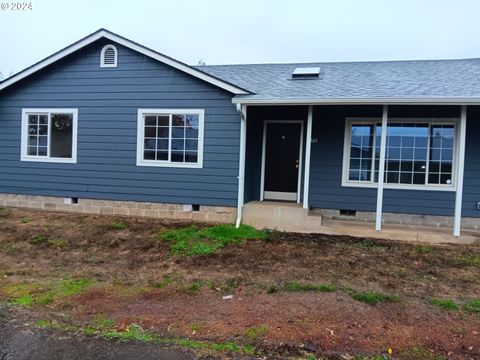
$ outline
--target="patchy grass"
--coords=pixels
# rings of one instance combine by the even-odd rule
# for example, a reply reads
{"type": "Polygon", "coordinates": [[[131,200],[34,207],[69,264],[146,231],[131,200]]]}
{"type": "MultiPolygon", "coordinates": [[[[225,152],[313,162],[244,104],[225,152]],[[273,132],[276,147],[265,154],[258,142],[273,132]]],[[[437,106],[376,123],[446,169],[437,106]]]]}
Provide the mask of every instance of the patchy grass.
{"type": "Polygon", "coordinates": [[[463,266],[467,266],[480,267],[480,255],[475,253],[467,253],[469,254],[465,254],[455,257],[455,259],[454,260],[456,264],[463,266]]]}
{"type": "Polygon", "coordinates": [[[194,295],[198,294],[204,285],[204,282],[199,280],[196,280],[191,283],[180,289],[180,291],[186,294],[190,295],[194,295]]]}
{"type": "Polygon", "coordinates": [[[174,277],[171,275],[165,275],[161,281],[154,284],[154,287],[159,288],[164,288],[174,283],[175,281],[174,277]]]}
{"type": "Polygon", "coordinates": [[[31,222],[31,219],[27,218],[23,218],[19,221],[21,222],[19,223],[26,224],[31,222]]]}
{"type": "Polygon", "coordinates": [[[429,245],[418,245],[413,248],[413,252],[417,254],[426,254],[431,253],[436,250],[435,249],[435,248],[429,245]]]}
{"type": "Polygon", "coordinates": [[[454,301],[450,299],[434,298],[429,301],[429,303],[432,305],[437,306],[449,311],[458,310],[459,307],[458,306],[454,301]]]}
{"type": "Polygon", "coordinates": [[[242,225],[237,229],[232,225],[227,224],[208,227],[203,229],[193,226],[178,229],[168,230],[158,235],[161,240],[169,241],[171,245],[170,249],[172,254],[181,256],[204,255],[210,255],[219,249],[231,244],[238,244],[245,240],[252,239],[267,239],[267,234],[263,231],[259,231],[248,225],[242,225]]]}
{"type": "Polygon", "coordinates": [[[401,360],[444,360],[448,359],[446,357],[435,354],[429,350],[426,349],[421,347],[413,347],[399,354],[398,359],[401,360]]]}
{"type": "Polygon", "coordinates": [[[47,242],[49,247],[57,249],[62,249],[66,247],[69,243],[68,240],[67,240],[59,238],[57,239],[51,239],[47,242]]]}
{"type": "Polygon", "coordinates": [[[269,330],[268,326],[264,325],[259,325],[261,326],[255,326],[249,327],[244,330],[243,335],[247,337],[249,340],[254,341],[261,337],[265,336],[268,332],[269,330]]]}
{"type": "Polygon", "coordinates": [[[133,324],[129,326],[125,331],[121,331],[113,330],[103,333],[103,337],[109,339],[113,339],[125,342],[130,341],[147,342],[152,342],[156,340],[156,336],[152,334],[145,332],[139,325],[133,324]]]}
{"type": "Polygon", "coordinates": [[[46,328],[51,328],[52,326],[52,321],[50,320],[38,319],[40,320],[35,321],[34,324],[35,327],[46,328]]]}
{"type": "Polygon", "coordinates": [[[283,287],[286,291],[293,292],[311,291],[324,292],[332,292],[336,291],[336,287],[334,285],[330,284],[308,284],[296,282],[287,282],[283,287]]]}
{"type": "Polygon", "coordinates": [[[10,303],[21,306],[28,307],[34,305],[46,305],[50,304],[56,300],[73,296],[84,292],[93,284],[93,280],[87,279],[67,279],[53,285],[49,284],[11,284],[2,286],[3,290],[6,292],[10,303]]]}
{"type": "Polygon", "coordinates": [[[398,299],[392,296],[385,294],[374,292],[355,292],[355,291],[351,293],[352,298],[358,301],[364,302],[369,304],[372,305],[376,305],[381,302],[391,302],[398,301],[398,299]]]}
{"type": "Polygon", "coordinates": [[[128,225],[120,221],[115,221],[110,224],[110,228],[116,230],[122,230],[127,228],[128,226],[128,225]]]}
{"type": "Polygon", "coordinates": [[[364,239],[358,243],[356,244],[362,248],[385,251],[391,249],[392,245],[383,243],[381,242],[370,239],[364,239]]]}
{"type": "Polygon", "coordinates": [[[248,355],[255,355],[255,348],[250,345],[239,345],[235,343],[231,342],[214,343],[205,341],[199,341],[188,339],[160,339],[160,342],[168,344],[176,345],[191,349],[202,350],[200,349],[212,350],[222,352],[227,352],[238,353],[248,355]]]}
{"type": "Polygon", "coordinates": [[[476,299],[474,299],[468,302],[464,305],[464,309],[469,312],[471,312],[480,313],[480,298],[476,299]]]}
{"type": "Polygon", "coordinates": [[[44,244],[48,242],[48,237],[44,235],[36,235],[30,242],[30,243],[35,245],[44,244]]]}

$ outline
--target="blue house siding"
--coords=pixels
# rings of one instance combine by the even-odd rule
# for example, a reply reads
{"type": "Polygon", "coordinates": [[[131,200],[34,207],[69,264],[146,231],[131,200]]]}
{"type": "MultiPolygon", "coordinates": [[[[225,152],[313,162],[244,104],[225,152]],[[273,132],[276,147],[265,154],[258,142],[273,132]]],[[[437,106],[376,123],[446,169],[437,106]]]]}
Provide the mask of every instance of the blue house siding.
{"type": "MultiPolygon", "coordinates": [[[[344,140],[345,118],[359,116],[381,116],[381,107],[367,106],[320,106],[314,108],[314,117],[312,137],[318,139],[318,143],[312,144],[310,192],[310,205],[315,208],[332,209],[343,209],[363,211],[375,211],[376,203],[376,189],[368,188],[342,187],[343,146],[344,140]]],[[[395,213],[454,216],[455,193],[440,191],[422,191],[385,189],[383,211],[395,213]]],[[[478,107],[470,108],[468,116],[463,211],[463,216],[470,217],[480,217],[480,211],[476,210],[476,202],[480,200],[480,150],[477,141],[480,130],[480,111],[478,107]]],[[[399,107],[390,107],[391,117],[433,116],[459,117],[459,107],[399,107]]]]}
{"type": "Polygon", "coordinates": [[[2,173],[0,180],[0,192],[23,194],[119,200],[149,201],[170,203],[235,206],[237,196],[240,122],[239,116],[231,102],[232,94],[117,44],[118,54],[118,68],[100,68],[100,51],[106,41],[99,41],[90,45],[3,91],[0,100],[0,166],[2,173]],[[199,169],[136,166],[137,122],[137,112],[138,108],[205,108],[204,167],[199,169]],[[20,162],[21,121],[21,109],[34,107],[53,108],[78,108],[78,156],[76,164],[20,162]]]}

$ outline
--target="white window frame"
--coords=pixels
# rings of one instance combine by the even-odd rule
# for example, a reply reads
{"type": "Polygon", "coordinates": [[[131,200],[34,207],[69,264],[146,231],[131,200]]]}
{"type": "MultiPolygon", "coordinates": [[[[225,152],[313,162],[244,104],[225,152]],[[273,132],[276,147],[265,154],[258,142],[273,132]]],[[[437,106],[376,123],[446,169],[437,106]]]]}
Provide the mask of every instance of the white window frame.
{"type": "MultiPolygon", "coordinates": [[[[455,133],[454,140],[454,149],[452,169],[452,184],[391,184],[384,182],[384,188],[389,189],[421,190],[436,191],[456,191],[457,179],[457,173],[459,154],[460,135],[458,131],[459,127],[460,118],[434,118],[430,117],[426,118],[420,117],[415,118],[388,118],[388,125],[396,123],[425,123],[439,125],[453,125],[455,133]]],[[[372,163],[372,176],[370,181],[361,181],[349,180],[350,157],[351,135],[352,124],[377,124],[382,122],[382,117],[350,117],[345,119],[344,145],[343,154],[342,177],[342,187],[349,187],[372,188],[378,188],[378,183],[374,181],[374,170],[375,162],[372,163]]],[[[428,165],[426,171],[426,183],[428,180],[428,165]]],[[[429,158],[430,142],[427,151],[427,158],[429,158]]],[[[375,148],[375,140],[376,136],[374,136],[373,148],[375,148]]]]}
{"type": "Polygon", "coordinates": [[[77,163],[77,138],[78,116],[78,109],[74,108],[22,108],[22,115],[21,138],[21,161],[31,161],[57,163],[77,163]],[[51,147],[50,144],[51,138],[50,134],[51,118],[51,113],[56,114],[72,114],[73,123],[72,128],[72,158],[66,158],[50,157],[50,151],[51,147]],[[48,156],[28,155],[27,151],[28,143],[28,115],[48,115],[48,156]]]}
{"type": "Polygon", "coordinates": [[[100,67],[105,68],[117,67],[118,53],[117,49],[114,45],[110,44],[107,44],[102,48],[100,58],[100,67]],[[113,64],[106,64],[105,61],[105,52],[109,49],[113,49],[115,53],[115,60],[113,64]]]}
{"type": "Polygon", "coordinates": [[[137,166],[154,166],[161,167],[184,168],[203,168],[204,127],[204,109],[138,109],[137,122],[137,166]],[[171,152],[172,131],[171,118],[172,114],[185,115],[199,115],[198,145],[197,154],[197,163],[185,163],[173,162],[170,160],[144,160],[144,138],[145,116],[152,115],[152,116],[165,115],[169,115],[170,119],[169,126],[169,155],[171,152]]]}

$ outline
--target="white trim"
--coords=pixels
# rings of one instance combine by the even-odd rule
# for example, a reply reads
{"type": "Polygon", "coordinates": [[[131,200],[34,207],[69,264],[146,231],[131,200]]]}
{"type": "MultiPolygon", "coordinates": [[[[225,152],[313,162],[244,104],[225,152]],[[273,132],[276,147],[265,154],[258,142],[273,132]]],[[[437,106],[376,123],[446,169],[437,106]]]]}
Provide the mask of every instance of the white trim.
{"type": "Polygon", "coordinates": [[[236,95],[245,95],[250,93],[248,91],[212,76],[176,60],[140,45],[104,29],[102,29],[94,33],[69,46],[31,66],[0,83],[0,90],[1,90],[61,59],[86,46],[102,38],[105,38],[133,50],[143,54],[195,77],[223,89],[236,95]]]}
{"type": "Polygon", "coordinates": [[[100,67],[104,68],[117,67],[118,52],[116,47],[115,46],[111,44],[107,44],[102,48],[100,58],[100,67]],[[113,49],[115,55],[113,64],[109,64],[105,63],[105,52],[109,49],[113,49]]]}
{"type": "MultiPolygon", "coordinates": [[[[383,200],[384,178],[385,163],[386,151],[386,142],[388,119],[388,105],[384,105],[382,115],[382,125],[380,147],[379,169],[378,184],[376,206],[376,220],[375,229],[380,232],[382,225],[382,218],[383,200]]],[[[373,135],[376,136],[376,134],[373,135]]],[[[372,150],[375,151],[375,149],[372,150]]]]}
{"type": "Polygon", "coordinates": [[[265,120],[264,123],[263,135],[262,150],[262,157],[260,189],[260,201],[269,200],[285,200],[278,198],[267,198],[266,193],[278,193],[264,190],[265,175],[266,151],[267,127],[267,124],[272,123],[278,123],[282,124],[289,123],[297,123],[301,124],[300,134],[299,155],[299,165],[298,172],[297,191],[294,193],[284,193],[287,194],[295,194],[295,198],[291,201],[295,201],[300,204],[301,179],[302,171],[303,141],[304,121],[302,120],[265,120]]]}
{"type": "Polygon", "coordinates": [[[307,125],[306,141],[305,158],[304,179],[303,208],[308,210],[309,206],[309,191],[310,169],[311,153],[312,133],[313,111],[313,106],[310,104],[308,108],[307,125]]]}
{"type": "Polygon", "coordinates": [[[268,99],[239,97],[235,97],[231,100],[234,104],[238,103],[248,105],[287,105],[291,104],[300,105],[331,104],[341,105],[364,104],[373,104],[380,105],[389,104],[396,105],[400,104],[409,105],[415,104],[430,105],[438,104],[447,105],[476,105],[480,104],[480,97],[416,97],[407,97],[403,98],[393,97],[363,98],[300,98],[296,99],[288,98],[268,99]]]}
{"type": "Polygon", "coordinates": [[[137,116],[137,148],[136,165],[139,166],[167,167],[178,168],[202,168],[203,166],[204,129],[204,109],[182,109],[138,109],[137,116]],[[199,115],[198,149],[197,150],[197,163],[183,163],[171,162],[170,156],[171,150],[171,120],[169,122],[169,160],[164,161],[154,160],[144,160],[143,156],[144,152],[144,119],[146,115],[169,115],[171,119],[172,114],[187,115],[199,115]]]}
{"type": "MultiPolygon", "coordinates": [[[[342,178],[342,187],[348,187],[371,188],[376,188],[379,186],[373,180],[373,176],[374,172],[372,170],[372,179],[369,181],[349,181],[349,174],[350,147],[351,139],[351,128],[352,124],[369,122],[373,124],[382,120],[377,117],[346,117],[345,122],[343,155],[342,178]]],[[[428,172],[426,172],[426,184],[392,184],[384,183],[383,188],[386,189],[411,190],[442,191],[453,192],[457,189],[456,178],[457,156],[454,155],[452,174],[452,185],[440,184],[428,184],[428,172]]],[[[422,122],[439,125],[443,124],[448,125],[454,125],[455,129],[454,148],[454,153],[457,154],[458,144],[459,139],[458,130],[459,118],[443,118],[429,117],[403,118],[388,118],[388,124],[397,123],[415,123],[422,122]]],[[[372,162],[372,167],[374,166],[374,162],[372,162]]]]}
{"type": "Polygon", "coordinates": [[[462,105],[461,112],[461,117],[459,129],[459,140],[457,160],[458,165],[457,168],[457,188],[455,200],[454,225],[453,234],[458,237],[461,233],[461,216],[462,210],[463,192],[464,172],[465,152],[466,134],[467,112],[467,107],[462,105]]]}
{"type": "Polygon", "coordinates": [[[297,198],[297,193],[283,192],[269,191],[265,191],[265,199],[267,200],[271,200],[290,201],[295,201],[297,198]]]}
{"type": "Polygon", "coordinates": [[[243,106],[237,105],[237,111],[239,112],[241,121],[240,126],[240,142],[239,165],[238,185],[237,206],[237,211],[236,228],[239,228],[242,218],[242,214],[244,202],[244,193],[245,173],[246,151],[247,122],[247,107],[243,106]]]}
{"type": "Polygon", "coordinates": [[[45,162],[54,163],[77,163],[77,150],[78,116],[78,109],[74,108],[22,108],[21,131],[21,153],[20,160],[23,161],[45,162]],[[50,131],[51,113],[57,113],[72,114],[72,158],[64,158],[50,157],[50,131]],[[48,141],[47,156],[37,156],[27,155],[28,133],[28,114],[44,114],[48,115],[48,141]]]}

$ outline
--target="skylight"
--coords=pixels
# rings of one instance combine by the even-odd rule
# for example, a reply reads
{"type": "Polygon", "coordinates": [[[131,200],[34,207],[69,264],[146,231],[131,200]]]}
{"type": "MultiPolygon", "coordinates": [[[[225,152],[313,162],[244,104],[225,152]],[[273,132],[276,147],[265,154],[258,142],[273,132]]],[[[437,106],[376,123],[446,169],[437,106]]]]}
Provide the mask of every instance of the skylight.
{"type": "Polygon", "coordinates": [[[292,79],[314,79],[319,77],[320,69],[320,67],[296,67],[292,73],[292,79]]]}

